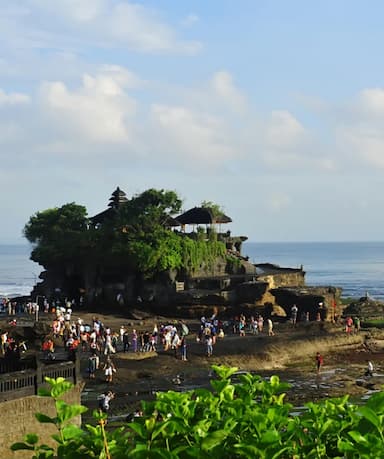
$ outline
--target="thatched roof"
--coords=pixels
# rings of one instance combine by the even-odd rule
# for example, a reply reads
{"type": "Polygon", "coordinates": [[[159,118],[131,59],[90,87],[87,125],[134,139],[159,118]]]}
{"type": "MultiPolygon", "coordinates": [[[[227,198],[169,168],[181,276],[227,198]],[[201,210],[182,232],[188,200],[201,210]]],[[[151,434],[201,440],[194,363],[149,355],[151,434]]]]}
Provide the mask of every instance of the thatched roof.
{"type": "Polygon", "coordinates": [[[181,225],[190,224],[215,224],[228,223],[232,222],[232,219],[224,214],[216,215],[215,217],[211,209],[203,207],[195,207],[176,217],[177,222],[181,225]]]}

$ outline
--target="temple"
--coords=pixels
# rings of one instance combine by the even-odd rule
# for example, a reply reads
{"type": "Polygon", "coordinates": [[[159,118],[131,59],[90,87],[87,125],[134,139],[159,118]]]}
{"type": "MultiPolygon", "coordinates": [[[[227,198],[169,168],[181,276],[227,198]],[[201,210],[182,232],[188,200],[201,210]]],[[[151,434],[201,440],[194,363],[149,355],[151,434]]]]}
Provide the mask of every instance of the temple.
{"type": "MultiPolygon", "coordinates": [[[[167,215],[162,225],[179,236],[207,242],[213,240],[222,242],[225,250],[208,265],[204,263],[191,269],[183,268],[165,271],[151,278],[145,278],[129,267],[129,260],[122,261],[121,256],[96,263],[91,262],[75,267],[69,263],[62,272],[45,272],[42,277],[44,281],[37,286],[35,294],[52,297],[58,292],[63,296],[76,295],[76,291],[89,305],[114,305],[127,308],[137,307],[137,299],[150,310],[172,315],[197,316],[203,313],[206,309],[219,308],[223,314],[235,315],[242,311],[253,314],[262,311],[281,316],[288,316],[292,305],[296,304],[302,314],[309,315],[312,321],[319,315],[319,304],[323,305],[322,316],[327,317],[336,314],[335,307],[341,291],[333,287],[310,287],[305,284],[305,272],[302,268],[285,268],[267,263],[254,265],[242,252],[243,242],[249,239],[245,236],[234,236],[229,229],[222,227],[231,223],[232,219],[220,211],[207,207],[195,207],[175,217],[167,215]]],[[[110,197],[107,209],[90,218],[90,224],[96,229],[105,223],[109,223],[115,219],[128,200],[124,192],[118,186],[110,197]]],[[[121,231],[126,232],[124,226],[121,231]]]]}

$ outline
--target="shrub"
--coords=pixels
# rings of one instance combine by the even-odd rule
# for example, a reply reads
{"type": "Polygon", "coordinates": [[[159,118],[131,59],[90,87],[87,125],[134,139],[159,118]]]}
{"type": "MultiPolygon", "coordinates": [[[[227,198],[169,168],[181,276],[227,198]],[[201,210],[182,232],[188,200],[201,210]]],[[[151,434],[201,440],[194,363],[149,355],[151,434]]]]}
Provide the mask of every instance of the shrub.
{"type": "Polygon", "coordinates": [[[49,395],[55,399],[57,415],[54,419],[42,414],[36,414],[38,421],[53,423],[59,431],[53,437],[57,443],[57,448],[41,445],[37,436],[33,434],[27,435],[24,442],[12,445],[13,450],[27,449],[33,451],[35,459],[56,458],[70,459],[97,458],[113,459],[132,458],[208,458],[212,459],[257,458],[269,459],[286,458],[294,459],[329,458],[384,458],[384,392],[374,393],[362,407],[350,403],[348,396],[306,404],[306,410],[297,415],[292,413],[292,405],[284,401],[285,391],[289,386],[273,376],[267,381],[256,375],[247,374],[235,375],[237,369],[220,366],[213,366],[217,377],[211,381],[211,390],[199,389],[186,392],[159,392],[153,402],[143,402],[143,416],[121,428],[108,431],[104,429],[106,416],[95,411],[96,426],[87,425],[82,429],[69,424],[70,420],[86,409],[78,405],[67,405],[59,398],[72,385],[62,379],[55,380],[47,379],[51,389],[41,395],[49,395]]]}

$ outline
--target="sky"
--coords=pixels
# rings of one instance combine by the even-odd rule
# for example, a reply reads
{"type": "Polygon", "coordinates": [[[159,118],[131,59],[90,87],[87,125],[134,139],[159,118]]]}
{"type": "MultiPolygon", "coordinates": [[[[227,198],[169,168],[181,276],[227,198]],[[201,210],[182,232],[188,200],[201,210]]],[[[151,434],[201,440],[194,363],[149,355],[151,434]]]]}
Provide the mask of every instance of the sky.
{"type": "Polygon", "coordinates": [[[90,217],[106,208],[111,194],[118,185],[130,197],[151,188],[175,190],[182,199],[184,211],[210,200],[220,205],[233,221],[227,228],[253,242],[286,241],[383,241],[384,213],[384,59],[383,1],[325,0],[316,3],[305,0],[163,0],[159,1],[98,0],[0,0],[0,243],[23,243],[22,229],[30,217],[38,211],[72,202],[86,206],[90,217]]]}

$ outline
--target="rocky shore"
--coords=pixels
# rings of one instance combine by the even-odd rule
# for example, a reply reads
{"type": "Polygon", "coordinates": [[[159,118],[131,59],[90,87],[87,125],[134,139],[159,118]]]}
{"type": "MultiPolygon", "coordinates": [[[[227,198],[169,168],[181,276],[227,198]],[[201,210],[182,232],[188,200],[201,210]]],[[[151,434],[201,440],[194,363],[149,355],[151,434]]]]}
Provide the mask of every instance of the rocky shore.
{"type": "MultiPolygon", "coordinates": [[[[347,335],[342,324],[323,322],[300,323],[296,328],[289,322],[274,324],[275,335],[270,337],[266,331],[254,336],[248,330],[245,336],[234,335],[229,328],[223,339],[217,339],[212,357],[207,357],[205,345],[195,339],[200,324],[195,320],[186,320],[189,328],[187,355],[187,361],[182,361],[179,354],[175,357],[174,351],[164,351],[160,344],[155,352],[122,352],[122,345],[118,346],[118,351],[112,358],[117,369],[112,383],[107,384],[102,370],[97,370],[95,379],[89,379],[87,368],[89,352],[78,351],[85,384],[81,401],[90,409],[84,417],[84,423],[89,420],[93,409],[97,408],[97,397],[108,388],[117,394],[111,405],[111,419],[123,420],[139,406],[141,401],[153,398],[157,391],[176,390],[186,390],[198,387],[208,387],[212,373],[211,364],[221,364],[238,368],[239,372],[249,371],[267,378],[275,374],[282,380],[290,383],[291,387],[286,398],[297,407],[308,401],[347,394],[361,398],[371,391],[380,389],[384,381],[384,331],[377,329],[363,329],[358,333],[347,335]],[[315,367],[315,355],[318,350],[324,357],[324,364],[318,376],[315,367]],[[366,378],[364,374],[368,360],[372,360],[375,369],[373,377],[366,378]]],[[[122,324],[130,332],[134,329],[139,331],[152,330],[155,323],[161,325],[178,321],[158,316],[131,319],[120,315],[102,315],[90,312],[80,314],[85,323],[89,323],[95,315],[113,330],[118,331],[122,324]]],[[[34,335],[29,332],[31,348],[38,345],[38,337],[48,330],[52,317],[42,316],[34,335]]],[[[59,340],[56,345],[58,355],[65,353],[59,340]]],[[[21,333],[21,327],[12,327],[12,333],[21,333]]],[[[2,329],[9,328],[8,322],[4,321],[0,325],[2,329]]]]}
{"type": "MultiPolygon", "coordinates": [[[[301,406],[304,402],[348,394],[359,398],[373,390],[379,389],[384,382],[384,332],[377,330],[361,330],[358,334],[346,335],[343,325],[313,322],[299,325],[294,329],[289,322],[274,324],[275,336],[269,336],[264,332],[258,335],[247,334],[243,337],[228,332],[223,339],[218,339],[211,357],[207,357],[204,345],[196,341],[196,335],[199,325],[197,321],[188,321],[189,328],[187,361],[183,361],[171,351],[164,351],[160,345],[157,352],[118,352],[113,357],[117,370],[112,384],[106,384],[101,370],[97,374],[95,380],[87,380],[86,365],[83,361],[84,377],[86,382],[83,394],[83,403],[90,408],[90,412],[97,407],[97,396],[110,387],[117,395],[111,405],[111,416],[117,419],[123,418],[140,406],[140,401],[153,398],[156,391],[175,390],[187,390],[198,387],[209,387],[209,381],[212,376],[211,364],[221,364],[238,368],[239,372],[249,371],[267,378],[275,374],[282,380],[291,383],[291,388],[287,394],[287,399],[296,406],[301,406]],[[318,350],[324,357],[324,366],[318,376],[315,367],[315,355],[318,350]],[[364,375],[368,360],[372,360],[375,369],[374,376],[368,379],[364,375]]],[[[106,316],[101,318],[115,330],[122,325],[144,331],[153,327],[154,323],[164,323],[168,320],[161,317],[124,322],[124,318],[115,316],[106,316]]]]}

